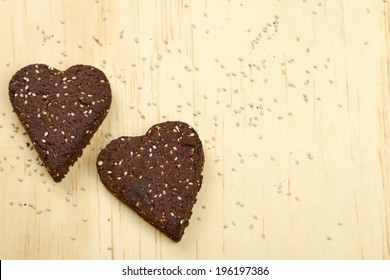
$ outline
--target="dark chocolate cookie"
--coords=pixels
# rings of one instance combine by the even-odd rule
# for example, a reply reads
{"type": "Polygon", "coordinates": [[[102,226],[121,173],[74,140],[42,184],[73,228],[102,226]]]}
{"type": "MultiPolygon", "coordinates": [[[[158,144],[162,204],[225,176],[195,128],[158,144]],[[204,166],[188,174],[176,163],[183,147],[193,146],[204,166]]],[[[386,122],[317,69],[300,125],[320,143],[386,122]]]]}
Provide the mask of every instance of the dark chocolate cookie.
{"type": "Polygon", "coordinates": [[[204,156],[202,144],[196,131],[186,123],[176,121],[157,124],[151,127],[145,135],[136,137],[121,137],[110,142],[100,153],[97,160],[97,168],[101,180],[108,190],[138,213],[142,217],[173,240],[177,242],[181,240],[185,229],[189,224],[193,206],[196,201],[197,194],[201,187],[204,156]]]}
{"type": "Polygon", "coordinates": [[[9,96],[13,108],[28,134],[43,164],[55,181],[60,182],[70,168],[82,154],[82,150],[87,145],[107,114],[111,103],[111,91],[109,82],[103,72],[91,66],[81,65],[72,66],[65,71],[60,71],[43,64],[33,64],[25,67],[16,72],[9,84],[9,96]]]}

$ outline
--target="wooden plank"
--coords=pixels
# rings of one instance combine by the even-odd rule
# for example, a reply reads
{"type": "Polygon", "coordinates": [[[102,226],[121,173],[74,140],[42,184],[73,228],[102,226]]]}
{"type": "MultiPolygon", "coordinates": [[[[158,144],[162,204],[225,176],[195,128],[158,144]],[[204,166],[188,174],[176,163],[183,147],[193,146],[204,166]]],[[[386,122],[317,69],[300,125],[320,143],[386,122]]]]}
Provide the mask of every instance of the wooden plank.
{"type": "Polygon", "coordinates": [[[389,106],[390,102],[389,59],[389,4],[385,1],[270,1],[96,1],[0,0],[2,36],[0,47],[0,84],[4,92],[0,97],[0,245],[0,259],[390,259],[390,247],[389,106]],[[151,125],[166,120],[187,121],[197,129],[204,144],[206,159],[203,185],[188,228],[181,242],[176,244],[157,231],[111,195],[99,181],[95,166],[97,154],[111,139],[124,135],[142,135],[151,125]],[[20,67],[37,62],[46,63],[62,70],[74,64],[89,64],[101,68],[109,78],[114,95],[110,113],[79,160],[61,183],[55,185],[44,168],[37,164],[35,151],[27,149],[28,140],[9,103],[7,89],[10,78],[20,67]]]}

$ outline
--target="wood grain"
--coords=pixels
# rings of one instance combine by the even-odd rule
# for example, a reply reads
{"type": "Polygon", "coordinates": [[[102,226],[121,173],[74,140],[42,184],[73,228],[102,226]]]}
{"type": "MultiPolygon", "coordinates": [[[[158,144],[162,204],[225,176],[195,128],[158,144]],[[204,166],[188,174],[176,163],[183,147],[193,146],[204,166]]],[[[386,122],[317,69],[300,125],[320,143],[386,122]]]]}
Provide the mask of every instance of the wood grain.
{"type": "Polygon", "coordinates": [[[3,93],[0,98],[0,259],[390,259],[390,142],[389,137],[390,71],[389,60],[390,42],[389,3],[385,1],[301,1],[227,1],[98,1],[0,0],[0,24],[2,28],[0,48],[0,83],[3,93]],[[123,135],[142,135],[151,125],[165,120],[181,120],[192,124],[198,131],[205,147],[204,182],[189,225],[181,242],[176,244],[141,219],[109,193],[99,181],[95,166],[97,154],[110,140],[123,135]],[[110,113],[79,160],[60,184],[54,184],[44,168],[37,163],[35,151],[26,147],[28,140],[8,100],[8,81],[20,67],[36,62],[45,63],[62,70],[74,64],[90,64],[102,69],[109,78],[114,95],[110,113]]]}

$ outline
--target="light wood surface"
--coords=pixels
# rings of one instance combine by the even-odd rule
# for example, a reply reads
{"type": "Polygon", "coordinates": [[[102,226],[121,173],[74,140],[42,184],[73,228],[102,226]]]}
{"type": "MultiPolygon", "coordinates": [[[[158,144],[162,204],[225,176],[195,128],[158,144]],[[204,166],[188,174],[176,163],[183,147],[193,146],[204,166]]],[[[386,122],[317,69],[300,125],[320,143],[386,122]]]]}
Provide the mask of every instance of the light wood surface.
{"type": "Polygon", "coordinates": [[[0,86],[0,259],[390,259],[390,144],[389,140],[390,72],[390,14],[388,1],[285,0],[239,1],[120,1],[0,0],[0,86]],[[167,120],[183,120],[194,126],[203,141],[206,159],[203,184],[188,227],[180,244],[172,242],[112,196],[98,179],[95,164],[98,151],[114,138],[125,135],[141,135],[152,125],[167,120]],[[37,164],[35,151],[27,148],[28,139],[11,107],[8,97],[8,83],[13,74],[22,67],[38,61],[63,70],[74,64],[89,64],[102,69],[110,79],[113,101],[110,112],[82,156],[61,183],[55,184],[43,167],[37,164]]]}

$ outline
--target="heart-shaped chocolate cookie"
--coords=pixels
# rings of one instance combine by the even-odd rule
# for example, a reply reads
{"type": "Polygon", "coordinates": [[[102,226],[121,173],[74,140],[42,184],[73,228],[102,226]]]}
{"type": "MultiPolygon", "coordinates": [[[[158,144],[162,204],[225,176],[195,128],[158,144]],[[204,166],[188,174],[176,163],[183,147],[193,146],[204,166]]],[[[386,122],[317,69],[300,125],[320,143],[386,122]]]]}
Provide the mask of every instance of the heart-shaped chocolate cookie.
{"type": "Polygon", "coordinates": [[[91,138],[107,114],[111,103],[111,91],[109,82],[103,72],[91,66],[79,65],[73,66],[65,71],[60,71],[43,64],[33,64],[25,67],[16,72],[9,84],[9,96],[13,108],[31,140],[43,164],[55,181],[59,182],[82,154],[83,148],[88,145],[91,138]]]}
{"type": "Polygon", "coordinates": [[[185,229],[189,224],[193,206],[196,201],[197,194],[201,187],[204,156],[202,144],[196,131],[186,123],[176,121],[157,124],[151,127],[145,135],[136,137],[121,137],[110,142],[100,153],[97,160],[97,168],[101,180],[108,190],[138,213],[142,217],[173,240],[177,242],[181,240],[185,229]]]}

